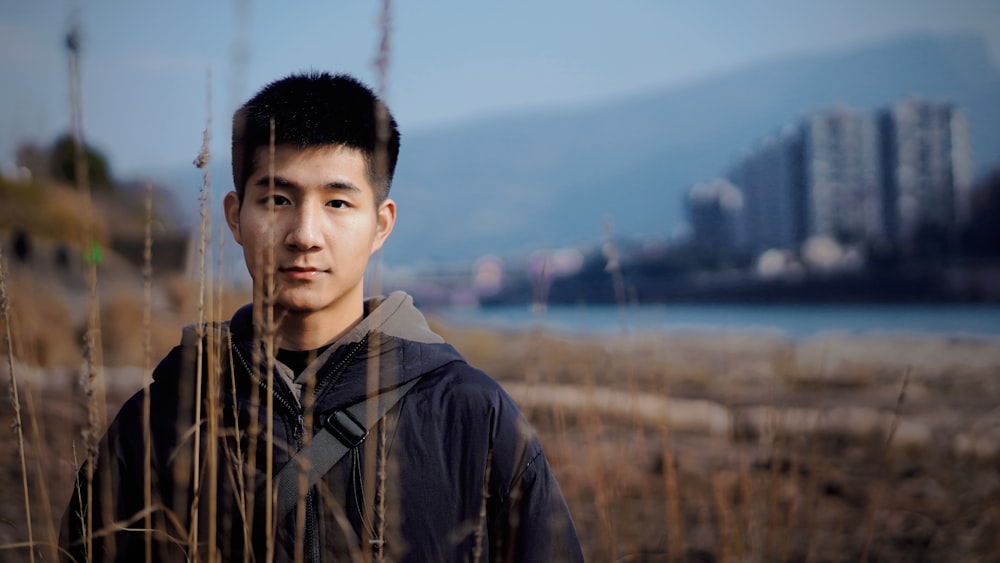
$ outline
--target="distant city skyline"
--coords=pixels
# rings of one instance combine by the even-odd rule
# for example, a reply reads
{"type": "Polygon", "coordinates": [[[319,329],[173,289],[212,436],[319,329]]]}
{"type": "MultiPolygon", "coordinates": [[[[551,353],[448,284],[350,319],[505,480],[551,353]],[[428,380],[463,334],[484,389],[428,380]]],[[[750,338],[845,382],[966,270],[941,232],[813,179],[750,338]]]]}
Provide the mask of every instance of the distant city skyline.
{"type": "Polygon", "coordinates": [[[835,107],[811,113],[752,144],[723,178],[693,185],[689,190],[688,215],[696,245],[719,252],[750,251],[755,254],[777,250],[798,253],[820,238],[863,247],[893,245],[901,249],[912,249],[929,236],[953,236],[971,214],[969,195],[972,179],[971,137],[968,120],[962,108],[952,103],[906,98],[869,112],[846,107],[835,107]]]}
{"type": "MultiPolygon", "coordinates": [[[[789,0],[747,4],[734,1],[701,5],[680,5],[635,0],[609,5],[592,1],[532,3],[521,1],[481,7],[456,1],[423,5],[396,3],[392,9],[387,97],[406,133],[502,113],[580,106],[686,83],[761,60],[846,48],[910,32],[972,32],[986,38],[994,64],[1000,67],[1000,2],[968,0],[948,3],[926,0],[851,1],[802,4],[789,0]]],[[[56,2],[5,3],[0,9],[0,70],[7,85],[0,94],[0,166],[11,164],[15,147],[26,140],[46,144],[68,128],[68,93],[64,37],[75,9],[79,10],[83,39],[83,79],[84,125],[88,141],[107,154],[117,175],[131,175],[188,165],[198,150],[206,120],[206,86],[211,72],[212,151],[217,155],[226,154],[230,110],[252,91],[288,72],[312,68],[351,72],[377,86],[373,62],[379,37],[379,8],[373,3],[300,2],[282,7],[243,0],[227,3],[181,2],[143,4],[56,2]]]]}

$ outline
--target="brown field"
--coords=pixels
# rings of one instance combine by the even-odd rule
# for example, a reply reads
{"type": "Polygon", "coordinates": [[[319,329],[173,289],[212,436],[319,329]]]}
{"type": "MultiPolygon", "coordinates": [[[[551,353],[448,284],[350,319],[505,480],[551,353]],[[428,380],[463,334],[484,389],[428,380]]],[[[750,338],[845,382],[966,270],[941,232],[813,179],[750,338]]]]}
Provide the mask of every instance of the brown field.
{"type": "Polygon", "coordinates": [[[439,327],[457,346],[504,383],[538,429],[584,536],[590,561],[1000,561],[1000,342],[913,337],[826,335],[802,341],[746,333],[709,336],[626,334],[608,339],[570,338],[538,331],[520,334],[439,327]]]}
{"type": "MultiPolygon", "coordinates": [[[[827,335],[800,341],[750,333],[718,335],[626,334],[610,338],[567,337],[539,330],[511,333],[433,323],[475,365],[494,375],[516,399],[538,431],[575,517],[588,561],[1000,561],[1000,342],[912,337],[827,335]]],[[[36,560],[54,560],[52,546],[82,450],[89,400],[81,385],[80,306],[40,281],[14,273],[9,279],[13,359],[7,355],[6,333],[0,324],[4,384],[16,378],[23,450],[19,446],[13,401],[0,401],[0,417],[7,429],[0,434],[0,561],[29,561],[29,536],[38,546],[36,560]]],[[[144,382],[144,301],[140,291],[102,288],[103,386],[109,416],[144,382]]],[[[153,362],[178,340],[180,327],[193,316],[196,286],[170,279],[157,285],[149,330],[153,362]]],[[[237,294],[217,300],[223,317],[246,296],[237,294]]]]}

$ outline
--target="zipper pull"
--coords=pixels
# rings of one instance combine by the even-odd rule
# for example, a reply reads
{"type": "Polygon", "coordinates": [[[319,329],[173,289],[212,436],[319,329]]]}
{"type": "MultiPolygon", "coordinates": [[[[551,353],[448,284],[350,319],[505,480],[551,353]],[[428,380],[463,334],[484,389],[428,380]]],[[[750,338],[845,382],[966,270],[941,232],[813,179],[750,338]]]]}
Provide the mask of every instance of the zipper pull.
{"type": "Polygon", "coordinates": [[[302,413],[297,414],[296,423],[293,434],[298,447],[301,448],[302,440],[304,433],[304,417],[302,413]]]}

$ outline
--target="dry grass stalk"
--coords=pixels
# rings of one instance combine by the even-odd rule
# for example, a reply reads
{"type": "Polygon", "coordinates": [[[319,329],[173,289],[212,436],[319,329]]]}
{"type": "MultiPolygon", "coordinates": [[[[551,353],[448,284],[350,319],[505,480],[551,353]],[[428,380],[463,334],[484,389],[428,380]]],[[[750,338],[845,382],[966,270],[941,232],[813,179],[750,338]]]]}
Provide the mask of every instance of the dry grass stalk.
{"type": "Polygon", "coordinates": [[[35,561],[34,534],[32,525],[31,506],[28,483],[28,476],[25,455],[19,393],[15,369],[13,361],[14,353],[12,342],[9,303],[9,296],[7,292],[7,270],[4,254],[0,250],[0,315],[2,315],[5,328],[5,341],[7,352],[10,386],[9,394],[14,413],[14,428],[16,432],[23,493],[23,498],[26,517],[30,555],[31,562],[35,561]]]}
{"type": "MultiPolygon", "coordinates": [[[[200,192],[200,221],[198,251],[198,257],[197,334],[198,338],[195,368],[194,399],[194,420],[197,425],[202,419],[203,400],[202,395],[204,377],[203,362],[208,352],[205,348],[207,320],[205,302],[208,258],[206,254],[211,226],[211,180],[209,171],[210,155],[211,97],[211,81],[209,73],[206,79],[206,126],[203,132],[203,143],[194,163],[202,172],[202,186],[200,192]]],[[[189,537],[189,553],[199,553],[199,510],[201,495],[202,477],[201,472],[202,432],[196,431],[193,435],[193,465],[194,501],[191,507],[189,537]]],[[[210,527],[215,515],[209,515],[210,527]]],[[[211,446],[208,451],[215,450],[211,446]]]]}
{"type": "Polygon", "coordinates": [[[663,425],[660,429],[662,444],[662,461],[665,496],[664,500],[666,517],[668,560],[672,562],[681,561],[685,550],[684,539],[684,524],[680,505],[679,490],[676,472],[675,459],[673,455],[669,426],[663,425]]]}
{"type": "MultiPolygon", "coordinates": [[[[202,387],[202,379],[208,380],[205,386],[208,395],[205,399],[205,418],[196,417],[197,421],[205,421],[206,483],[208,490],[204,493],[199,489],[195,495],[208,501],[207,530],[207,558],[210,563],[216,560],[218,551],[216,541],[219,464],[217,444],[219,435],[220,405],[220,389],[219,334],[217,330],[207,330],[199,343],[205,341],[198,358],[199,369],[207,368],[207,372],[197,379],[199,394],[202,387]]],[[[214,320],[213,307],[211,277],[207,266],[211,262],[206,250],[210,248],[211,218],[210,206],[212,187],[209,165],[211,161],[210,146],[211,111],[212,92],[211,87],[211,72],[206,71],[206,125],[203,137],[203,145],[196,162],[203,172],[203,190],[205,201],[199,247],[203,254],[200,264],[198,322],[198,327],[208,327],[209,320],[214,320]]],[[[201,406],[200,395],[196,399],[201,406]]],[[[196,463],[196,469],[202,466],[196,463]]],[[[199,521],[194,517],[193,522],[199,521]]]]}
{"type": "MultiPolygon", "coordinates": [[[[85,231],[86,277],[90,291],[88,306],[88,319],[84,350],[84,386],[88,401],[88,426],[83,436],[87,454],[87,472],[86,499],[93,499],[93,480],[97,454],[98,440],[104,425],[105,402],[101,368],[102,364],[99,309],[97,290],[97,268],[99,247],[94,237],[95,221],[91,205],[86,205],[84,211],[87,215],[83,222],[85,231]]],[[[84,142],[83,112],[80,64],[80,30],[78,14],[67,35],[72,132],[74,143],[74,165],[77,189],[90,204],[89,174],[84,142]]],[[[92,549],[93,520],[92,503],[88,502],[85,518],[86,553],[90,556],[92,549]]]]}
{"type": "Polygon", "coordinates": [[[603,250],[607,263],[605,270],[612,276],[616,304],[617,302],[619,312],[623,315],[622,320],[624,325],[624,308],[627,303],[624,278],[617,248],[614,242],[614,227],[610,220],[604,222],[603,227],[605,239],[603,250]]]}
{"type": "MultiPolygon", "coordinates": [[[[249,463],[244,465],[244,472],[243,483],[254,483],[255,476],[257,469],[258,456],[254,455],[258,448],[258,443],[266,429],[261,429],[260,422],[261,389],[259,385],[250,385],[250,406],[249,426],[245,430],[248,436],[247,450],[249,463]]],[[[253,324],[254,338],[251,353],[251,364],[248,369],[255,381],[260,381],[263,377],[261,370],[263,355],[262,345],[265,329],[261,322],[263,316],[265,280],[254,278],[253,283],[253,324]]],[[[245,504],[248,508],[246,515],[247,528],[254,530],[255,520],[255,511],[249,509],[256,501],[256,487],[250,486],[244,488],[245,504]]],[[[263,254],[258,250],[254,256],[247,258],[258,264],[263,262],[264,258],[263,254]]],[[[235,376],[231,373],[233,390],[235,388],[235,376]]],[[[232,342],[229,349],[232,350],[232,342]]],[[[249,546],[250,537],[247,541],[249,546]]]]}
{"type": "MultiPolygon", "coordinates": [[[[764,522],[765,530],[765,536],[763,550],[764,557],[775,558],[776,546],[775,548],[776,536],[780,532],[776,530],[779,518],[780,500],[782,481],[780,473],[780,465],[777,447],[777,439],[770,443],[768,458],[770,462],[767,483],[767,493],[768,497],[766,517],[764,522]]],[[[775,426],[780,425],[776,421],[775,426]]]]}
{"type": "Polygon", "coordinates": [[[810,509],[805,511],[805,517],[803,537],[803,548],[805,563],[812,561],[815,539],[819,526],[819,519],[816,513],[819,503],[819,495],[820,483],[825,474],[825,468],[820,462],[819,454],[816,447],[811,447],[809,453],[809,461],[808,466],[815,469],[810,472],[803,489],[807,492],[804,505],[810,509]]]}
{"type": "Polygon", "coordinates": [[[753,517],[753,495],[751,475],[749,461],[741,455],[738,480],[740,502],[742,506],[740,513],[740,522],[736,529],[736,534],[733,539],[737,547],[737,553],[742,554],[750,551],[752,539],[751,537],[753,517]]]}
{"type": "Polygon", "coordinates": [[[713,496],[718,517],[718,528],[719,542],[718,559],[720,563],[728,563],[733,560],[733,551],[731,544],[736,534],[733,528],[732,517],[729,505],[726,498],[726,489],[721,475],[717,474],[712,477],[713,496]]]}
{"type": "MultiPolygon", "coordinates": [[[[792,453],[788,475],[788,485],[793,496],[787,503],[787,509],[784,518],[784,530],[796,529],[800,529],[797,522],[799,501],[798,496],[800,491],[799,464],[798,456],[794,453],[792,453]]],[[[781,537],[782,538],[780,560],[785,561],[789,560],[789,552],[791,548],[791,542],[793,538],[787,533],[783,533],[781,537]]]]}
{"type": "Polygon", "coordinates": [[[879,455],[876,477],[868,507],[864,529],[864,537],[862,545],[861,563],[867,563],[876,526],[875,516],[880,506],[882,496],[887,486],[886,477],[886,468],[889,449],[898,428],[901,411],[904,402],[912,369],[908,368],[904,373],[889,429],[879,455]]]}
{"type": "MultiPolygon", "coordinates": [[[[55,527],[55,520],[51,511],[52,506],[47,479],[42,462],[43,457],[37,450],[39,445],[43,444],[38,423],[39,418],[29,386],[25,391],[25,403],[27,410],[27,418],[30,424],[32,440],[36,445],[35,462],[35,472],[37,476],[39,503],[43,508],[46,525],[46,541],[39,545],[47,548],[47,554],[39,554],[43,560],[48,559],[54,561],[58,559],[58,536],[55,527]]],[[[30,527],[31,521],[30,516],[26,520],[30,527]]],[[[31,537],[29,533],[29,542],[31,537]]]]}
{"type": "MultiPolygon", "coordinates": [[[[274,443],[274,414],[275,410],[274,381],[274,355],[277,349],[277,326],[274,309],[276,294],[274,268],[276,263],[275,248],[275,229],[276,219],[274,207],[272,205],[269,209],[268,224],[268,242],[265,254],[265,289],[263,299],[263,327],[260,344],[267,352],[264,357],[266,365],[265,379],[267,383],[265,439],[266,448],[265,467],[265,498],[274,499],[274,485],[273,481],[274,465],[273,453],[274,443]]],[[[274,513],[274,504],[270,499],[265,505],[265,529],[267,530],[266,549],[268,560],[273,559],[276,547],[275,540],[277,523],[274,513]]],[[[276,124],[273,117],[270,121],[270,130],[268,150],[268,179],[269,201],[273,201],[275,186],[275,132],[276,124]]]]}
{"type": "MultiPolygon", "coordinates": [[[[378,425],[378,443],[377,486],[375,513],[375,533],[376,541],[382,542],[384,540],[387,521],[386,505],[387,479],[388,472],[387,467],[388,463],[387,422],[383,420],[378,425]]],[[[385,551],[383,543],[377,543],[375,554],[375,560],[379,563],[385,563],[385,551]]],[[[487,463],[487,476],[489,471],[489,467],[487,463]]]]}
{"type": "Polygon", "coordinates": [[[487,508],[489,496],[489,484],[491,476],[492,458],[493,453],[492,448],[487,452],[486,467],[484,477],[479,518],[474,534],[475,541],[471,560],[476,563],[482,561],[483,551],[483,543],[487,536],[486,530],[487,518],[487,508]]]}
{"type": "MultiPolygon", "coordinates": [[[[152,262],[152,242],[153,196],[152,184],[147,184],[145,203],[145,218],[143,280],[144,303],[143,308],[143,333],[144,337],[143,348],[143,393],[142,416],[144,448],[143,457],[143,490],[144,506],[152,506],[152,470],[150,389],[152,382],[152,262]]],[[[144,527],[145,559],[146,563],[152,563],[152,515],[148,514],[144,519],[144,527]]]]}
{"type": "MultiPolygon", "coordinates": [[[[380,433],[379,439],[366,441],[364,445],[364,474],[362,478],[363,499],[372,499],[372,503],[365,503],[362,519],[370,524],[362,527],[361,545],[377,546],[376,550],[362,550],[363,561],[375,560],[384,561],[385,551],[382,545],[387,516],[385,512],[386,472],[385,447],[380,433]]],[[[390,64],[392,11],[391,0],[383,0],[379,13],[379,41],[373,63],[377,74],[377,95],[384,100],[388,92],[388,73],[390,64]]],[[[377,143],[375,147],[374,164],[377,178],[388,178],[388,147],[391,130],[387,106],[380,104],[375,107],[377,143]]],[[[367,387],[370,395],[378,393],[381,373],[380,338],[368,338],[367,387]]],[[[369,278],[369,290],[377,295],[381,293],[381,253],[368,263],[372,274],[369,278]]],[[[367,409],[365,427],[372,428],[377,422],[375,409],[367,409]]]]}
{"type": "Polygon", "coordinates": [[[614,520],[611,514],[611,506],[612,492],[608,480],[607,471],[601,460],[603,456],[600,447],[602,442],[600,438],[602,426],[599,413],[594,412],[585,416],[582,424],[588,447],[586,448],[590,465],[596,469],[593,486],[594,502],[597,515],[599,531],[603,544],[611,549],[605,556],[611,558],[615,555],[613,548],[616,535],[615,531],[614,520]]]}
{"type": "MultiPolygon", "coordinates": [[[[365,440],[362,444],[362,452],[364,456],[362,482],[363,524],[361,528],[361,546],[381,546],[382,537],[376,537],[376,531],[373,527],[376,518],[382,515],[377,514],[374,499],[376,495],[376,478],[378,455],[378,440],[365,440]],[[372,498],[372,502],[367,501],[372,498]]],[[[367,343],[368,350],[367,373],[367,387],[369,396],[376,395],[379,387],[381,363],[379,354],[381,342],[379,338],[368,338],[367,343]]],[[[366,409],[364,424],[366,428],[372,428],[377,422],[377,416],[376,409],[366,409]]],[[[372,552],[366,549],[362,551],[363,561],[367,562],[372,560],[372,552]]],[[[377,553],[381,556],[381,548],[377,553]]]]}

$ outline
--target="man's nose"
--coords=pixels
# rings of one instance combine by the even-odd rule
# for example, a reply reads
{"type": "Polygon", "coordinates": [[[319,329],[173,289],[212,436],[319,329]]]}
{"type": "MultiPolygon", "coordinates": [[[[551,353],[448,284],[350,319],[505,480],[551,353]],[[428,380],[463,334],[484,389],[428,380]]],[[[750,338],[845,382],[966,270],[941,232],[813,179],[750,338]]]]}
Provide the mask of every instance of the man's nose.
{"type": "Polygon", "coordinates": [[[293,223],[288,230],[286,241],[288,246],[298,250],[308,250],[320,247],[322,243],[321,223],[322,225],[321,209],[317,209],[315,205],[303,204],[296,208],[296,212],[292,218],[293,223]]]}

